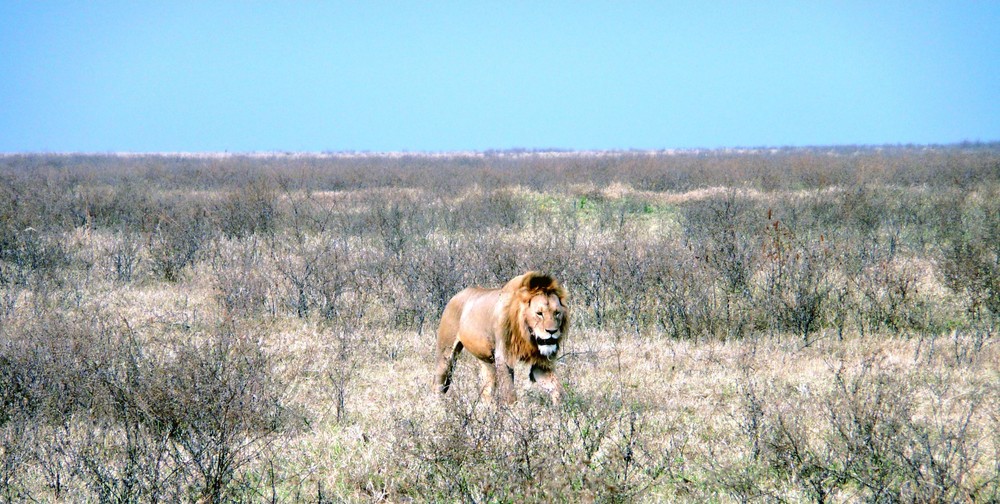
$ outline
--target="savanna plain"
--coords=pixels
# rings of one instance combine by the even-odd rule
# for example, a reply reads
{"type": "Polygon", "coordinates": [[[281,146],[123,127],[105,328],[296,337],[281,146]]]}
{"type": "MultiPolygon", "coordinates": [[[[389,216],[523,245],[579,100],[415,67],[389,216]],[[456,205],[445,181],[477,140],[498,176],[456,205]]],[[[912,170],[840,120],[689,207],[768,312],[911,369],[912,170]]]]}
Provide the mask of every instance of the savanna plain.
{"type": "Polygon", "coordinates": [[[1000,486],[1000,144],[723,151],[590,153],[510,151],[447,155],[0,155],[0,502],[998,502],[1000,486]],[[563,401],[555,405],[516,368],[517,403],[504,407],[482,398],[475,359],[460,357],[451,391],[442,396],[432,388],[436,324],[449,297],[468,285],[496,287],[529,269],[558,277],[570,295],[571,327],[555,367],[564,387],[563,401]]]}

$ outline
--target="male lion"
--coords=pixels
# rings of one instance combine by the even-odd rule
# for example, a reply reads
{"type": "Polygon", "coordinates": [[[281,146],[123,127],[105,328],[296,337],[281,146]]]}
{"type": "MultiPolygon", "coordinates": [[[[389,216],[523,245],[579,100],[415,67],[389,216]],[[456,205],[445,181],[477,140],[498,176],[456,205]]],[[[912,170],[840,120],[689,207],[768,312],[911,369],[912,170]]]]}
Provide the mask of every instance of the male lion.
{"type": "Polygon", "coordinates": [[[480,360],[484,394],[493,394],[496,399],[511,404],[515,399],[513,380],[513,365],[518,361],[530,364],[530,379],[549,393],[554,403],[558,403],[562,388],[554,372],[554,360],[568,329],[569,317],[565,291],[553,277],[532,271],[513,278],[500,289],[466,288],[452,298],[443,312],[438,332],[436,384],[442,394],[449,389],[455,362],[463,347],[480,360]]]}

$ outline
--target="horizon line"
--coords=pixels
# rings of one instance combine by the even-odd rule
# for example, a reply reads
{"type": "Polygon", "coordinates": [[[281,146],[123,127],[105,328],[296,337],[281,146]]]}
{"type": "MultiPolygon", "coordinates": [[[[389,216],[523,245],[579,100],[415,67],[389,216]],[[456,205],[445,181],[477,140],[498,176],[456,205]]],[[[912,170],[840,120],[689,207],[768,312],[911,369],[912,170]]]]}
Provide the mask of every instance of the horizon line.
{"type": "Polygon", "coordinates": [[[919,149],[926,150],[956,148],[1000,148],[1000,140],[984,141],[977,140],[948,143],[831,144],[827,145],[690,148],[636,149],[576,149],[554,148],[508,148],[477,150],[411,150],[386,151],[345,149],[341,150],[301,151],[279,149],[273,150],[231,151],[227,150],[217,151],[10,151],[0,152],[0,157],[35,156],[54,156],[61,157],[80,156],[194,158],[313,158],[325,159],[350,158],[396,158],[413,157],[436,158],[474,157],[479,158],[498,157],[503,158],[540,157],[603,157],[633,155],[653,157],[713,154],[774,154],[792,152],[807,152],[826,151],[830,154],[842,154],[844,150],[852,149],[856,152],[895,149],[919,149]]]}

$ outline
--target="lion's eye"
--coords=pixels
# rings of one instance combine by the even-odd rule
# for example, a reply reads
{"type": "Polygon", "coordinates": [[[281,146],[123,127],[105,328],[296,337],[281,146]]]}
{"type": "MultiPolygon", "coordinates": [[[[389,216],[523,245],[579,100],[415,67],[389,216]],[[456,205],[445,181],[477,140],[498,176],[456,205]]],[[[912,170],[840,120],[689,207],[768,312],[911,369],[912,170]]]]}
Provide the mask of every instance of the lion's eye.
{"type": "Polygon", "coordinates": [[[537,313],[536,311],[536,315],[541,318],[542,316],[543,318],[543,313],[542,311],[538,311],[537,313]]]}

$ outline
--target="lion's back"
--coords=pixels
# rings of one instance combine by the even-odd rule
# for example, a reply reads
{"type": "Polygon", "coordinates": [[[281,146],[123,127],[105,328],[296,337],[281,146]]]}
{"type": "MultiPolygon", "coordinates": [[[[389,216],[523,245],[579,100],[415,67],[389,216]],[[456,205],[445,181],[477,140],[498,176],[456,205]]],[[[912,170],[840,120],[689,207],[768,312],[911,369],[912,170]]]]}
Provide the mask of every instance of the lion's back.
{"type": "Polygon", "coordinates": [[[486,289],[478,287],[468,287],[455,295],[449,303],[450,308],[454,304],[458,311],[457,315],[462,326],[475,325],[483,323],[492,323],[494,308],[499,297],[500,289],[486,289]]]}
{"type": "Polygon", "coordinates": [[[495,326],[494,316],[496,303],[499,298],[500,289],[485,289],[477,287],[469,287],[459,292],[449,301],[442,315],[438,333],[439,348],[444,348],[453,344],[458,338],[470,352],[482,358],[489,356],[492,352],[493,342],[492,334],[495,326]]]}
{"type": "Polygon", "coordinates": [[[486,289],[478,287],[468,287],[454,295],[444,309],[441,319],[441,326],[454,326],[455,331],[459,329],[459,324],[466,325],[479,322],[492,317],[494,306],[499,295],[499,289],[486,289]]]}

